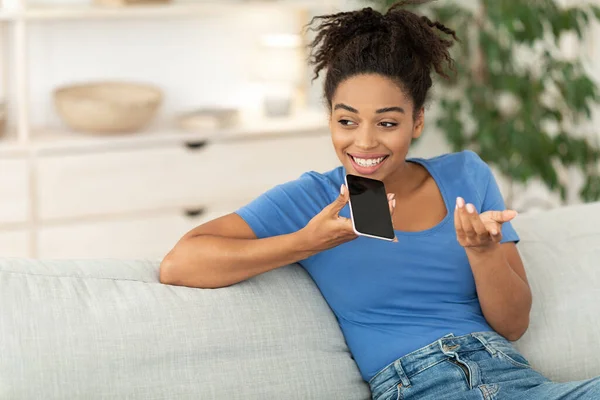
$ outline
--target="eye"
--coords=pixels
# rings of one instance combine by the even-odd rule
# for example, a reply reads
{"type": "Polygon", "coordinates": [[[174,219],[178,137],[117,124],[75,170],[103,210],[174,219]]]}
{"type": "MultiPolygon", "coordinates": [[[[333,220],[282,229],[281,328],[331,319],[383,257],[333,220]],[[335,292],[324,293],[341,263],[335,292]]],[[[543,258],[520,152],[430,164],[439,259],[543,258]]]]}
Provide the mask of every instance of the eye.
{"type": "Polygon", "coordinates": [[[346,119],[342,119],[337,122],[343,126],[352,126],[357,125],[354,122],[346,119]]]}
{"type": "Polygon", "coordinates": [[[393,122],[389,122],[383,121],[384,122],[380,122],[380,126],[381,125],[385,128],[393,128],[397,126],[398,124],[393,122]]]}

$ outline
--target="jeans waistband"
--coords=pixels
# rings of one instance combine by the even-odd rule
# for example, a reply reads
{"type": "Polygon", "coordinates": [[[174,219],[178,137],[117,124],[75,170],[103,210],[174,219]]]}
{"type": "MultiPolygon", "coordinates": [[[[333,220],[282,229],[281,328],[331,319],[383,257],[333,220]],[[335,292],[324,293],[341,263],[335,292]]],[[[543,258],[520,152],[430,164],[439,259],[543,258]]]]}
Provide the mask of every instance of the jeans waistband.
{"type": "Polygon", "coordinates": [[[488,342],[498,340],[507,341],[497,333],[493,331],[487,332],[477,332],[457,337],[452,332],[426,346],[423,347],[400,358],[385,367],[369,380],[369,384],[373,393],[382,387],[388,387],[399,381],[406,387],[410,386],[410,378],[418,373],[431,366],[452,357],[456,352],[473,351],[484,349],[487,347],[488,342]]]}

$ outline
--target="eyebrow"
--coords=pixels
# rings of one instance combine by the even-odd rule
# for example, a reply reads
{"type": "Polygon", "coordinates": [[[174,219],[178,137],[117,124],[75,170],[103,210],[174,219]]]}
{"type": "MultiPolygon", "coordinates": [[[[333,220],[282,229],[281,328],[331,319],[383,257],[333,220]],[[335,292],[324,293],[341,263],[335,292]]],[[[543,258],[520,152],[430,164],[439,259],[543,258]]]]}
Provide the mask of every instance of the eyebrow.
{"type": "MultiPolygon", "coordinates": [[[[405,112],[403,108],[396,106],[392,106],[394,107],[387,107],[376,110],[376,113],[379,114],[394,111],[396,111],[404,114],[405,112]]],[[[343,109],[353,113],[357,113],[358,115],[358,110],[352,107],[342,103],[339,103],[334,106],[334,110],[341,109],[343,109]]]]}
{"type": "Polygon", "coordinates": [[[396,106],[392,106],[394,107],[388,107],[376,110],[376,113],[383,113],[387,112],[396,111],[401,113],[405,113],[404,109],[400,107],[396,106]]]}

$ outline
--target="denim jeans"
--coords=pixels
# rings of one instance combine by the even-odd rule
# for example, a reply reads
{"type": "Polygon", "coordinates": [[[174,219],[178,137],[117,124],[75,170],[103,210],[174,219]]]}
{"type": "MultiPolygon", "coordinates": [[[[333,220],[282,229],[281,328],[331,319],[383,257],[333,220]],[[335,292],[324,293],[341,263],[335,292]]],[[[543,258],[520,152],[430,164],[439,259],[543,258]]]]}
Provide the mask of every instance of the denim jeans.
{"type": "Polygon", "coordinates": [[[489,400],[494,399],[505,400],[593,400],[600,400],[600,377],[592,379],[573,382],[559,383],[551,381],[532,368],[527,360],[512,346],[511,342],[495,332],[478,332],[456,337],[451,333],[428,345],[400,358],[379,371],[369,382],[373,400],[403,399],[436,400],[489,400]]]}

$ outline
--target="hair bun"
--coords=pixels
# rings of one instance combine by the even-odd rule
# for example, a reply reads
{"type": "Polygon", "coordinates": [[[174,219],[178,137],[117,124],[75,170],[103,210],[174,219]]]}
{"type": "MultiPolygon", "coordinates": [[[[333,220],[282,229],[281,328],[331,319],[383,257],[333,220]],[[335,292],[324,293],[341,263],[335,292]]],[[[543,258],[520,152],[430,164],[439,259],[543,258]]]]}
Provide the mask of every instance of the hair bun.
{"type": "Polygon", "coordinates": [[[453,40],[440,37],[439,32],[451,35],[454,40],[458,40],[453,30],[424,16],[420,16],[404,7],[426,3],[430,0],[402,0],[392,5],[385,15],[369,7],[354,11],[313,17],[309,26],[319,19],[320,23],[316,28],[317,35],[309,46],[312,50],[309,63],[315,66],[314,80],[318,77],[321,70],[327,68],[327,75],[325,83],[325,93],[329,106],[334,92],[341,81],[354,75],[366,73],[375,73],[390,78],[411,96],[415,109],[422,107],[427,93],[432,85],[431,71],[435,70],[439,75],[446,77],[445,66],[453,68],[453,62],[448,49],[454,44],[453,40]]]}

